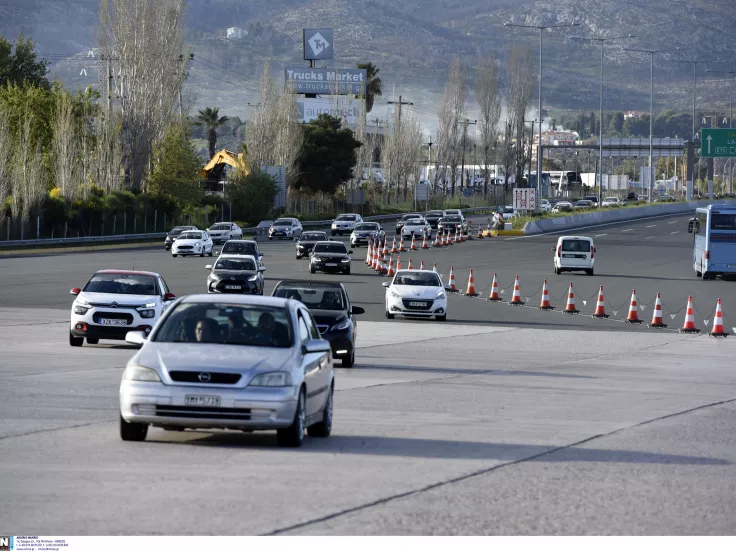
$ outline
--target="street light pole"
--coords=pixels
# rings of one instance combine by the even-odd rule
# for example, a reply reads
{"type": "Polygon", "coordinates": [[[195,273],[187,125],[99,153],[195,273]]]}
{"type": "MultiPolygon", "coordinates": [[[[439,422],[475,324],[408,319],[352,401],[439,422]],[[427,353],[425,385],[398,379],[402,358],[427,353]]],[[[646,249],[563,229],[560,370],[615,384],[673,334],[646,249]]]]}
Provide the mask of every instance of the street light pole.
{"type": "MultiPolygon", "coordinates": [[[[736,71],[728,71],[706,70],[706,72],[711,73],[721,73],[731,75],[731,78],[727,80],[729,80],[729,103],[730,107],[729,122],[729,128],[734,128],[733,121],[733,83],[735,78],[734,75],[736,75],[736,71]]],[[[733,179],[734,167],[733,158],[731,158],[730,176],[729,185],[729,193],[733,193],[733,179]]],[[[724,169],[724,176],[725,174],[725,167],[724,169]]]]}
{"type": "MultiPolygon", "coordinates": [[[[537,201],[541,200],[541,195],[542,189],[541,185],[542,175],[542,123],[543,119],[542,114],[542,88],[543,66],[543,31],[549,29],[573,27],[579,27],[579,23],[542,26],[528,25],[520,25],[507,22],[503,26],[532,29],[536,29],[540,31],[539,42],[539,96],[538,100],[539,120],[539,139],[537,149],[537,168],[536,189],[537,201]]],[[[532,140],[533,138],[533,129],[532,127],[532,140]]]]}
{"type": "MultiPolygon", "coordinates": [[[[625,49],[626,51],[650,54],[651,58],[650,75],[650,113],[649,117],[650,121],[649,152],[649,178],[648,201],[651,202],[653,198],[654,177],[653,156],[653,94],[654,58],[655,54],[674,51],[673,49],[654,50],[634,49],[625,49]]],[[[677,51],[679,48],[675,48],[677,51]]]]}
{"type": "Polygon", "coordinates": [[[614,37],[568,37],[573,40],[599,42],[600,44],[600,95],[599,118],[599,166],[601,171],[600,175],[599,190],[599,206],[601,206],[603,201],[603,175],[602,171],[603,163],[603,149],[602,145],[603,131],[603,93],[604,71],[604,46],[605,42],[622,40],[634,38],[634,35],[630,34],[626,36],[614,37]]]}

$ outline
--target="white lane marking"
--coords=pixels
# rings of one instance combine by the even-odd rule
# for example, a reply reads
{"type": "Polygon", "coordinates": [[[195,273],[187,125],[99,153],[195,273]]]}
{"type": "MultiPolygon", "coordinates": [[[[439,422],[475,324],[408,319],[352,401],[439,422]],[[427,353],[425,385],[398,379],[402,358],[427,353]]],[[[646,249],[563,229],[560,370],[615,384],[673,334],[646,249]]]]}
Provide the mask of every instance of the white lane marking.
{"type": "Polygon", "coordinates": [[[657,226],[655,225],[650,225],[646,226],[646,228],[652,228],[657,226]]]}
{"type": "Polygon", "coordinates": [[[650,240],[655,238],[655,236],[651,236],[646,238],[648,240],[650,240]]]}
{"type": "Polygon", "coordinates": [[[673,233],[672,231],[670,235],[673,235],[679,233],[679,231],[674,231],[673,233]]]}
{"type": "Polygon", "coordinates": [[[675,221],[670,221],[669,224],[673,224],[679,222],[678,220],[673,220],[675,221]]]}
{"type": "Polygon", "coordinates": [[[621,231],[623,232],[629,232],[634,230],[632,229],[627,229],[625,230],[621,231]]]}
{"type": "Polygon", "coordinates": [[[608,235],[606,234],[600,234],[598,235],[593,236],[595,237],[602,237],[608,235]]]}

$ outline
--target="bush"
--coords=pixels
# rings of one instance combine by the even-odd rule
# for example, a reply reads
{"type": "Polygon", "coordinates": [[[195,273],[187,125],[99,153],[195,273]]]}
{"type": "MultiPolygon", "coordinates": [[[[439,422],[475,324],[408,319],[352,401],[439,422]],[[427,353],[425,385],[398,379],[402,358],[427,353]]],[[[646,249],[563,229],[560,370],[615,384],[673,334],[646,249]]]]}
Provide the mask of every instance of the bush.
{"type": "Polygon", "coordinates": [[[271,218],[274,202],[278,189],[275,181],[269,174],[255,172],[245,176],[239,175],[234,177],[226,188],[226,200],[232,203],[233,218],[242,220],[259,221],[271,218]]]}

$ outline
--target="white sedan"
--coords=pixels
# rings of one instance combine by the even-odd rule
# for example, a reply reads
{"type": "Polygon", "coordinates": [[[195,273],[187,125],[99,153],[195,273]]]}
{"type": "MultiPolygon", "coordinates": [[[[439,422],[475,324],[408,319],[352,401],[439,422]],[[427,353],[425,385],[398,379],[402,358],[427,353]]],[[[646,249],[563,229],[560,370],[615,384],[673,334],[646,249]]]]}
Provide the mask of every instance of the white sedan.
{"type": "Polygon", "coordinates": [[[621,203],[618,197],[606,197],[602,202],[602,207],[617,206],[621,204],[621,203]]]}
{"type": "Polygon", "coordinates": [[[430,240],[432,233],[432,229],[430,224],[425,218],[414,218],[406,221],[402,229],[402,236],[411,238],[413,235],[420,239],[425,236],[430,240]]]}
{"type": "Polygon", "coordinates": [[[172,245],[172,257],[192,255],[198,255],[202,257],[206,255],[213,256],[213,242],[207,231],[198,231],[189,231],[181,233],[177,239],[172,245]]]}
{"type": "Polygon", "coordinates": [[[276,430],[278,443],[285,446],[301,446],[306,431],[310,436],[326,438],[330,435],[332,426],[334,378],[331,342],[322,339],[314,318],[301,302],[286,298],[230,295],[225,299],[219,295],[189,295],[173,304],[148,337],[143,332],[129,332],[126,341],[143,346],[127,364],[119,389],[120,415],[119,423],[121,440],[144,441],[150,426],[178,430],[187,429],[225,429],[248,431],[276,430]]]}
{"type": "Polygon", "coordinates": [[[565,201],[560,201],[556,203],[551,212],[556,213],[572,211],[573,207],[572,203],[565,201]]]}
{"type": "Polygon", "coordinates": [[[447,318],[447,297],[446,288],[443,284],[439,275],[433,271],[425,270],[400,270],[395,275],[392,281],[382,283],[386,287],[385,306],[385,315],[387,319],[393,319],[396,315],[420,317],[430,317],[434,316],[436,320],[443,321],[447,318]]]}

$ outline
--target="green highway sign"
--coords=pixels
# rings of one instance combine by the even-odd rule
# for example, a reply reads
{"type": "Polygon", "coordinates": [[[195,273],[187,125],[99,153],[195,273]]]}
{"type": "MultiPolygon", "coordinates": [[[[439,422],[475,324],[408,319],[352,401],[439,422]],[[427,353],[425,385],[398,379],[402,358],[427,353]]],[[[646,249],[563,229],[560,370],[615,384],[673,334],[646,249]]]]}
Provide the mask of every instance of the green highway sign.
{"type": "Polygon", "coordinates": [[[702,128],[701,145],[701,156],[705,158],[736,157],[736,129],[706,128],[702,128]]]}

